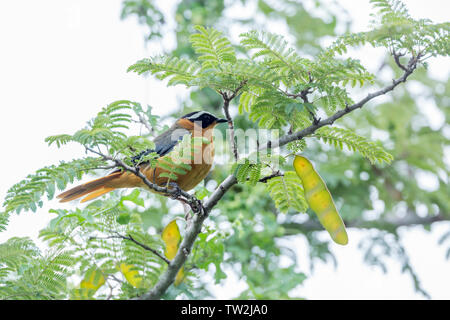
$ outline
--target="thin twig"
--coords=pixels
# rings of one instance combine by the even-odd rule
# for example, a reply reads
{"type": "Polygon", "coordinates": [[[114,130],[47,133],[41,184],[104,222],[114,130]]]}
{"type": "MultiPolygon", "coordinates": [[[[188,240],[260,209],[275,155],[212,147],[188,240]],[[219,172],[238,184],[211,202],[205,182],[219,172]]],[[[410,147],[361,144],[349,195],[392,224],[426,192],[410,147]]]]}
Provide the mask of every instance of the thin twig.
{"type": "Polygon", "coordinates": [[[229,112],[229,105],[230,101],[226,94],[223,94],[224,99],[224,103],[223,108],[225,116],[228,121],[229,130],[230,134],[230,142],[234,157],[234,158],[236,162],[239,160],[239,156],[237,146],[235,139],[234,128],[234,124],[229,112]]]}
{"type": "Polygon", "coordinates": [[[118,238],[123,238],[121,239],[132,241],[132,242],[148,251],[152,252],[165,262],[165,263],[169,265],[170,264],[170,260],[169,260],[154,249],[153,249],[146,245],[136,240],[129,234],[126,236],[120,235],[119,233],[115,232],[118,238]]]}
{"type": "Polygon", "coordinates": [[[111,165],[109,166],[101,166],[97,167],[85,168],[77,170],[75,171],[79,172],[82,171],[99,170],[108,170],[113,169],[118,167],[115,165],[111,165]]]}
{"type": "Polygon", "coordinates": [[[143,124],[146,128],[148,130],[149,134],[154,134],[154,130],[153,128],[140,112],[138,112],[137,115],[139,119],[139,123],[143,124]]]}
{"type": "Polygon", "coordinates": [[[121,235],[121,234],[115,231],[110,231],[116,235],[104,236],[106,237],[92,236],[88,239],[121,239],[130,241],[143,248],[146,250],[151,252],[157,256],[161,259],[167,264],[169,265],[170,264],[170,260],[169,260],[154,249],[153,249],[146,245],[136,240],[129,234],[128,235],[128,236],[121,235]]]}
{"type": "Polygon", "coordinates": [[[266,183],[270,180],[277,177],[282,177],[285,175],[283,174],[279,171],[276,172],[271,175],[261,178],[258,182],[262,183],[266,183]]]}
{"type": "Polygon", "coordinates": [[[229,112],[229,105],[232,100],[236,97],[240,90],[244,87],[247,82],[248,81],[243,81],[233,92],[231,95],[225,92],[219,91],[224,101],[223,108],[225,116],[228,121],[229,130],[230,134],[230,141],[234,157],[236,162],[239,160],[239,155],[237,145],[235,139],[234,125],[233,120],[229,112]]]}
{"type": "Polygon", "coordinates": [[[114,280],[120,284],[121,284],[124,282],[118,278],[113,274],[110,274],[107,276],[114,280]]]}

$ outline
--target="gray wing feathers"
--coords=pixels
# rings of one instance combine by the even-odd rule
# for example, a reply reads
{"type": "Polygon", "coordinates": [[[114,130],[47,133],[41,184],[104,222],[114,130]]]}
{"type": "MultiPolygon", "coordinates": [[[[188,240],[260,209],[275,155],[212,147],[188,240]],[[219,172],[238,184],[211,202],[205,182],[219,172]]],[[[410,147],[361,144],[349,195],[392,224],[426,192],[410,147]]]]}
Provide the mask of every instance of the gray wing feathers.
{"type": "Polygon", "coordinates": [[[149,149],[144,151],[132,158],[133,163],[138,162],[142,157],[151,153],[156,152],[161,157],[167,154],[182,140],[184,136],[191,133],[187,130],[183,128],[176,126],[172,126],[170,129],[164,132],[154,139],[155,149],[149,149]]]}
{"type": "Polygon", "coordinates": [[[172,151],[175,146],[182,140],[185,135],[192,134],[188,130],[181,128],[177,128],[174,130],[169,130],[165,132],[156,138],[154,140],[155,146],[155,150],[161,157],[172,151]]]}

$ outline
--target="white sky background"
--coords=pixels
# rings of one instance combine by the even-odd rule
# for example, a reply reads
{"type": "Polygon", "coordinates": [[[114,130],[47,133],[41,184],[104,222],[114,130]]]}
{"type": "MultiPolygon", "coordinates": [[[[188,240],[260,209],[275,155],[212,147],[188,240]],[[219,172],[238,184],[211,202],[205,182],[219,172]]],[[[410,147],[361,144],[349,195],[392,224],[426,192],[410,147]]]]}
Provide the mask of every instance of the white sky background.
{"type": "MultiPolygon", "coordinates": [[[[162,83],[125,72],[129,65],[151,53],[159,53],[159,48],[144,49],[142,30],[133,19],[119,21],[121,0],[42,0],[0,1],[0,165],[2,172],[0,187],[0,201],[4,199],[8,188],[29,174],[44,166],[83,156],[82,147],[70,145],[58,150],[54,147],[48,148],[44,140],[47,136],[63,133],[72,133],[79,129],[105,105],[119,99],[135,100],[152,105],[156,114],[165,114],[177,106],[177,99],[184,99],[187,91],[182,87],[166,88],[162,83]]],[[[349,230],[350,244],[345,247],[334,246],[339,264],[336,271],[332,264],[317,263],[315,271],[296,292],[301,296],[311,299],[422,299],[421,295],[415,293],[409,275],[401,274],[399,262],[394,261],[388,264],[389,273],[385,275],[378,269],[370,268],[362,262],[362,254],[357,248],[362,231],[349,230]]],[[[445,260],[446,247],[437,245],[438,238],[449,228],[449,224],[433,225],[432,233],[426,233],[419,227],[401,230],[402,240],[424,287],[434,299],[450,299],[450,262],[445,260]]],[[[39,231],[54,216],[45,212],[50,208],[64,207],[53,200],[36,213],[24,213],[13,215],[7,231],[0,234],[0,243],[13,236],[28,236],[36,240],[39,231]]],[[[447,21],[449,17],[450,1],[442,0],[404,0],[413,16],[430,18],[436,22],[447,21]]],[[[337,0],[348,9],[354,20],[355,30],[365,29],[369,20],[370,7],[368,0],[337,0]]],[[[438,77],[445,77],[450,70],[448,61],[440,59],[431,63],[431,72],[438,77]]],[[[233,280],[222,290],[217,291],[217,298],[233,298],[239,285],[233,280]]],[[[305,272],[309,274],[304,242],[300,241],[296,244],[305,272]]],[[[170,48],[174,40],[167,36],[162,43],[165,48],[170,48]]],[[[169,4],[165,10],[170,10],[169,4]]]]}

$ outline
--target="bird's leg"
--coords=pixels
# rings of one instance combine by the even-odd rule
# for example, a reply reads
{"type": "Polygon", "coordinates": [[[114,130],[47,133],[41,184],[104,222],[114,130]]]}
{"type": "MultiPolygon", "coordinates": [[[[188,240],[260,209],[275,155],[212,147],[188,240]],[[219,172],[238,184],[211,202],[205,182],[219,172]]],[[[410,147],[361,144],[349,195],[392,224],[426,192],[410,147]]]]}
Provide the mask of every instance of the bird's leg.
{"type": "Polygon", "coordinates": [[[178,200],[182,203],[184,210],[185,215],[184,217],[188,224],[192,218],[192,213],[191,215],[192,210],[191,206],[186,200],[181,197],[181,189],[176,182],[169,182],[168,186],[170,186],[171,190],[169,191],[173,192],[169,195],[174,199],[178,200]]]}
{"type": "Polygon", "coordinates": [[[185,214],[185,219],[187,222],[191,218],[189,214],[191,210],[191,208],[189,204],[186,200],[181,197],[181,189],[176,182],[169,182],[168,187],[169,185],[171,189],[170,190],[171,192],[170,197],[181,202],[183,206],[185,214]]]}
{"type": "Polygon", "coordinates": [[[183,203],[183,206],[185,215],[184,217],[187,223],[187,225],[189,225],[192,219],[193,215],[191,214],[192,212],[190,205],[186,203],[183,203]]]}

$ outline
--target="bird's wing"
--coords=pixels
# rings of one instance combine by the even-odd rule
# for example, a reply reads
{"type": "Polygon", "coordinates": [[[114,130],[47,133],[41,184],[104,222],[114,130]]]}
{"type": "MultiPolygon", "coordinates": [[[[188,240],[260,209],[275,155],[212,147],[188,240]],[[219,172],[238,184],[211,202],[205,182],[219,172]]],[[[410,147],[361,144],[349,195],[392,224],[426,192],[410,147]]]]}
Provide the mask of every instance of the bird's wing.
{"type": "Polygon", "coordinates": [[[191,135],[191,132],[183,128],[177,128],[175,129],[166,131],[154,139],[155,147],[154,149],[148,149],[133,157],[132,160],[135,164],[143,157],[153,152],[155,152],[161,157],[169,153],[183,138],[187,134],[191,135]]]}
{"type": "Polygon", "coordinates": [[[169,130],[160,135],[154,139],[155,147],[155,151],[161,157],[169,153],[183,138],[187,134],[191,135],[191,132],[183,128],[178,128],[174,130],[169,130]]]}

